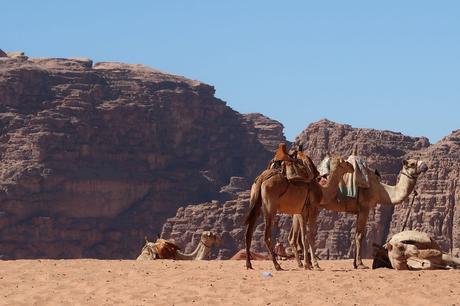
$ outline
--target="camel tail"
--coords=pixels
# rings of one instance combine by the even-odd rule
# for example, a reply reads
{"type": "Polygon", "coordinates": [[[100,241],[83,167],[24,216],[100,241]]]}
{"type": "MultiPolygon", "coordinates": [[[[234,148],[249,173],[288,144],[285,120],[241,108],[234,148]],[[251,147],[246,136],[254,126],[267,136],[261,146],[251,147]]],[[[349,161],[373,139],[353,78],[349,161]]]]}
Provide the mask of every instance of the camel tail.
{"type": "Polygon", "coordinates": [[[250,204],[249,211],[246,217],[245,221],[245,225],[248,225],[256,220],[259,214],[260,210],[262,206],[261,187],[263,180],[259,178],[258,177],[252,186],[251,190],[250,199],[250,204]]]}
{"type": "Polygon", "coordinates": [[[443,262],[449,265],[453,266],[458,269],[460,269],[460,258],[454,257],[446,254],[442,254],[442,258],[443,262]]]}

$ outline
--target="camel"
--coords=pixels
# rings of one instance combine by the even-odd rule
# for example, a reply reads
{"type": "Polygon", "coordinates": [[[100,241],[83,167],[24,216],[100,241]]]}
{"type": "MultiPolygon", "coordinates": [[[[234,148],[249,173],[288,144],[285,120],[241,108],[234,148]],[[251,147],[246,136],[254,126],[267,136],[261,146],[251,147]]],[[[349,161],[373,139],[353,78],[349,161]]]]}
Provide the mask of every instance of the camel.
{"type": "Polygon", "coordinates": [[[220,244],[220,239],[217,235],[210,231],[204,231],[201,235],[200,241],[197,246],[195,250],[191,253],[187,254],[180,252],[180,248],[173,243],[167,240],[158,238],[156,243],[150,242],[146,238],[146,243],[137,259],[138,260],[170,259],[185,260],[202,260],[207,259],[211,251],[211,247],[220,244]]]}
{"type": "MultiPolygon", "coordinates": [[[[320,207],[332,211],[352,213],[357,215],[357,221],[355,235],[354,239],[355,243],[355,254],[353,264],[354,269],[369,269],[363,264],[361,254],[361,247],[365,232],[369,211],[378,204],[389,205],[396,205],[401,203],[408,198],[410,194],[414,189],[418,176],[429,169],[425,162],[420,160],[409,159],[403,161],[402,169],[400,173],[398,181],[395,186],[388,185],[380,182],[380,178],[378,174],[366,168],[369,184],[369,188],[358,188],[357,198],[348,197],[339,201],[336,196],[330,196],[334,194],[329,192],[329,196],[320,201],[310,198],[308,207],[302,218],[296,216],[293,220],[292,229],[298,232],[301,226],[300,221],[305,219],[308,224],[310,235],[312,235],[316,232],[317,222],[317,217],[320,207]]],[[[322,189],[318,183],[317,188],[322,189]]],[[[313,191],[312,196],[316,195],[313,191]]]]}
{"type": "MultiPolygon", "coordinates": [[[[277,212],[280,212],[293,215],[301,213],[306,201],[312,187],[318,185],[312,181],[301,181],[291,182],[281,173],[273,169],[268,169],[263,172],[255,181],[252,186],[250,196],[250,207],[248,215],[246,219],[246,254],[250,254],[250,249],[255,222],[260,214],[260,210],[263,210],[265,230],[265,243],[276,270],[282,270],[276,258],[276,255],[273,249],[271,233],[272,233],[273,220],[277,212]]],[[[328,190],[336,192],[340,178],[345,172],[353,172],[353,166],[338,156],[332,160],[335,169],[339,170],[340,176],[328,185],[328,190]],[[335,182],[336,184],[333,189],[332,186],[335,182]]],[[[314,251],[308,241],[310,236],[306,234],[303,219],[299,219],[302,225],[298,227],[301,231],[301,236],[304,241],[304,254],[307,254],[307,246],[312,253],[314,251]]],[[[301,152],[297,152],[297,160],[301,163],[311,165],[309,157],[301,152]]],[[[252,269],[252,266],[249,255],[246,258],[246,269],[252,269]]],[[[310,268],[307,260],[309,256],[304,256],[305,262],[305,268],[310,268]]],[[[318,192],[312,192],[315,194],[309,196],[316,199],[318,192]]],[[[290,164],[292,161],[284,159],[284,163],[290,164]]],[[[332,176],[336,176],[335,171],[332,176]]]]}
{"type": "Polygon", "coordinates": [[[377,252],[374,256],[373,268],[386,267],[398,270],[425,270],[455,268],[460,268],[460,259],[443,253],[438,244],[425,233],[420,231],[408,230],[396,234],[382,247],[373,245],[377,252]]]}
{"type": "MultiPolygon", "coordinates": [[[[245,249],[241,249],[230,258],[230,260],[245,260],[246,258],[246,251],[245,249]]],[[[254,260],[267,260],[271,259],[266,255],[253,252],[250,252],[251,259],[254,260]]]]}

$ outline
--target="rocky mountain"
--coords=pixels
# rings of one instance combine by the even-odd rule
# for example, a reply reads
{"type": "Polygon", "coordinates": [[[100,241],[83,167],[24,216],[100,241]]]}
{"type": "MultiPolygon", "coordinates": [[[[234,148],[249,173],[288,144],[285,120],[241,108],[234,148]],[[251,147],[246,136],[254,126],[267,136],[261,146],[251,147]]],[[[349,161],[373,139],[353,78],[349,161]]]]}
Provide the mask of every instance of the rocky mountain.
{"type": "Polygon", "coordinates": [[[134,258],[142,245],[144,235],[153,236],[160,231],[165,219],[174,215],[179,207],[188,202],[197,203],[219,197],[221,187],[228,184],[230,177],[238,176],[251,179],[264,167],[271,154],[260,141],[274,141],[265,132],[272,129],[281,135],[282,126],[259,115],[244,116],[232,110],[222,101],[214,97],[214,88],[204,83],[165,73],[145,66],[116,63],[92,63],[90,59],[29,58],[22,53],[7,53],[0,60],[0,249],[2,258],[72,258],[85,257],[108,258],[134,258]],[[268,128],[260,120],[270,122],[268,128]]]}

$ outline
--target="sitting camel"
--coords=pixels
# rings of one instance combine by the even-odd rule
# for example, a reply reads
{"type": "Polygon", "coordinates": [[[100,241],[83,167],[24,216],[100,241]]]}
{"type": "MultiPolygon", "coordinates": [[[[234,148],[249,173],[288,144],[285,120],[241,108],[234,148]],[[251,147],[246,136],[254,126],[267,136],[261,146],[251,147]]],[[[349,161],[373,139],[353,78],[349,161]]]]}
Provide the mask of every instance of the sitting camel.
{"type": "Polygon", "coordinates": [[[393,236],[388,243],[381,247],[374,245],[374,258],[373,269],[383,267],[393,268],[397,270],[425,270],[455,268],[460,267],[460,259],[443,253],[438,244],[425,233],[417,231],[410,230],[398,233],[393,236]]]}
{"type": "MultiPolygon", "coordinates": [[[[275,169],[270,169],[264,171],[254,182],[251,189],[249,214],[246,219],[246,254],[249,254],[254,227],[261,210],[263,210],[265,230],[265,243],[270,255],[276,270],[281,270],[281,267],[277,261],[275,253],[273,249],[271,236],[274,216],[279,212],[290,214],[300,214],[312,187],[318,185],[314,180],[308,181],[291,181],[280,172],[275,169]]],[[[287,164],[286,170],[286,174],[289,173],[289,166],[293,163],[299,164],[298,173],[301,173],[302,169],[307,169],[311,164],[309,157],[301,152],[297,152],[295,160],[289,159],[285,153],[281,160],[287,164]],[[304,168],[301,164],[309,164],[304,168]]],[[[337,184],[333,189],[337,190],[340,177],[346,172],[352,172],[354,167],[339,157],[334,159],[334,162],[340,170],[340,176],[337,180],[337,184]]],[[[304,241],[304,254],[307,254],[307,247],[313,252],[311,246],[308,242],[309,238],[304,231],[305,227],[303,225],[298,227],[301,231],[301,236],[304,241]]],[[[246,265],[247,269],[252,269],[250,256],[246,256],[246,265]]],[[[309,268],[307,261],[308,256],[304,256],[305,260],[305,268],[309,268]]]]}
{"type": "MultiPolygon", "coordinates": [[[[229,259],[232,260],[245,260],[246,258],[246,251],[245,249],[241,249],[234,255],[229,259]]],[[[250,256],[252,260],[267,260],[271,259],[266,255],[253,252],[250,252],[250,256]]]]}
{"type": "MultiPolygon", "coordinates": [[[[319,208],[340,212],[352,213],[357,215],[357,219],[355,237],[355,255],[353,265],[355,269],[367,269],[368,267],[363,264],[361,254],[361,248],[362,242],[365,232],[369,211],[378,204],[389,205],[394,205],[399,204],[406,200],[414,189],[418,176],[428,170],[426,163],[419,160],[409,159],[403,161],[402,167],[397,184],[393,186],[381,183],[378,174],[366,168],[369,184],[369,188],[358,188],[358,196],[355,198],[347,197],[339,201],[337,198],[337,191],[333,197],[326,197],[319,201],[313,197],[320,195],[323,187],[319,184],[314,185],[317,192],[312,192],[309,200],[309,204],[303,216],[293,218],[292,230],[299,232],[300,225],[298,223],[302,220],[307,220],[309,231],[309,235],[315,235],[317,224],[317,216],[319,212],[319,208]]],[[[310,241],[314,241],[311,237],[310,241]]]]}
{"type": "Polygon", "coordinates": [[[178,246],[171,242],[164,239],[158,239],[155,243],[149,242],[146,238],[146,243],[137,259],[138,260],[170,259],[185,260],[203,260],[209,257],[212,246],[216,246],[220,244],[220,240],[219,236],[210,231],[204,231],[201,235],[200,241],[195,249],[192,253],[188,254],[183,253],[179,251],[180,249],[178,246]]]}

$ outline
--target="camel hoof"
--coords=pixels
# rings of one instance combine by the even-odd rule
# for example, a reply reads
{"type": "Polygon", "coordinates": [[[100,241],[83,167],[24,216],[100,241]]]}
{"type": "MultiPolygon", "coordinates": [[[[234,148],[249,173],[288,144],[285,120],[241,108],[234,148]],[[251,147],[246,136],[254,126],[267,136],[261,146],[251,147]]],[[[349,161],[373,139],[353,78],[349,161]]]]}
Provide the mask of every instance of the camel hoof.
{"type": "Polygon", "coordinates": [[[314,266],[313,269],[315,271],[324,271],[324,269],[323,269],[319,266],[314,266]]]}
{"type": "Polygon", "coordinates": [[[358,264],[360,265],[355,266],[355,269],[369,269],[369,267],[363,264],[358,264]]]}
{"type": "Polygon", "coordinates": [[[283,270],[280,265],[275,265],[275,269],[278,271],[283,271],[283,270]]]}
{"type": "Polygon", "coordinates": [[[312,267],[307,265],[305,265],[304,268],[306,270],[312,270],[312,267]]]}
{"type": "Polygon", "coordinates": [[[251,264],[248,265],[247,263],[246,267],[248,271],[249,269],[253,270],[253,268],[251,264]]]}

